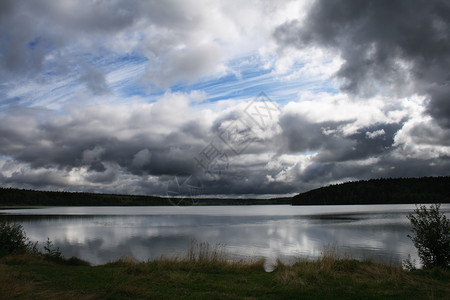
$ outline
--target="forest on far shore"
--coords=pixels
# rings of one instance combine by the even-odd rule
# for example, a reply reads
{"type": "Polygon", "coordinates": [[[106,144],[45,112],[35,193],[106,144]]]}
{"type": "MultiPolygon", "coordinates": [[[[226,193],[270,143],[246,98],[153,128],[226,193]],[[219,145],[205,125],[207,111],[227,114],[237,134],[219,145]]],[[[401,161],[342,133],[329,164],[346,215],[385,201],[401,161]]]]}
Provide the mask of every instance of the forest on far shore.
{"type": "Polygon", "coordinates": [[[0,207],[29,206],[163,206],[176,205],[180,206],[205,205],[258,205],[291,204],[291,198],[253,199],[249,199],[241,198],[237,199],[217,198],[192,198],[188,197],[180,198],[173,198],[153,196],[138,195],[109,194],[74,192],[50,191],[41,191],[11,188],[0,188],[0,207]]]}
{"type": "Polygon", "coordinates": [[[316,189],[294,196],[292,200],[292,205],[335,205],[358,204],[403,204],[426,203],[450,203],[450,175],[443,177],[402,178],[373,179],[365,181],[346,182],[316,189]]]}
{"type": "Polygon", "coordinates": [[[191,199],[187,197],[183,199],[141,195],[130,195],[72,192],[26,190],[13,188],[0,188],[0,207],[23,206],[143,206],[190,205],[266,205],[281,204],[304,205],[334,205],[357,204],[401,204],[424,203],[450,203],[450,176],[444,177],[403,178],[391,179],[373,179],[365,181],[348,182],[315,189],[295,196],[291,198],[252,199],[241,198],[237,199],[225,198],[201,198],[191,199]]]}

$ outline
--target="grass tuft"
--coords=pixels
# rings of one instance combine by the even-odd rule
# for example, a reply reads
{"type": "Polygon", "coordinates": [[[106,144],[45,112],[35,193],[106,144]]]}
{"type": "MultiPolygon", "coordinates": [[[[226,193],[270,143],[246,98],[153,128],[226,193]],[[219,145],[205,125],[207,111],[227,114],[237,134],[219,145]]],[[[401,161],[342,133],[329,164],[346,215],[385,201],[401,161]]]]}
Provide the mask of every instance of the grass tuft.
{"type": "Polygon", "coordinates": [[[221,244],[217,244],[213,246],[206,242],[197,243],[199,242],[195,241],[196,240],[192,241],[188,250],[186,260],[192,263],[199,264],[223,264],[228,262],[227,257],[225,253],[224,246],[221,244]]]}

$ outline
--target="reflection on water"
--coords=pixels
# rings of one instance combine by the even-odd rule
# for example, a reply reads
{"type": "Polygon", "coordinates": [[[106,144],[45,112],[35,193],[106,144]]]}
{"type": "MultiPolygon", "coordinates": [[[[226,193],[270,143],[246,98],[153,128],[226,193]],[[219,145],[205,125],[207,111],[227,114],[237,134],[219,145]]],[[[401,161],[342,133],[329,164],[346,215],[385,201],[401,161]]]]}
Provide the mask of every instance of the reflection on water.
{"type": "MultiPolygon", "coordinates": [[[[378,261],[390,261],[397,264],[410,253],[413,258],[417,258],[414,246],[406,235],[410,233],[410,226],[406,214],[414,209],[414,205],[372,205],[370,206],[328,206],[324,207],[304,206],[277,206],[177,207],[76,207],[12,210],[0,210],[0,214],[6,214],[7,218],[21,223],[31,240],[43,242],[49,237],[66,257],[76,256],[95,264],[101,264],[117,259],[122,256],[131,256],[139,260],[149,260],[162,256],[183,255],[187,250],[192,240],[224,245],[231,258],[264,257],[271,263],[280,258],[288,262],[298,257],[309,258],[316,258],[327,244],[335,245],[344,252],[356,258],[370,257],[378,261]]],[[[450,213],[450,205],[442,205],[441,210],[450,213]]]]}

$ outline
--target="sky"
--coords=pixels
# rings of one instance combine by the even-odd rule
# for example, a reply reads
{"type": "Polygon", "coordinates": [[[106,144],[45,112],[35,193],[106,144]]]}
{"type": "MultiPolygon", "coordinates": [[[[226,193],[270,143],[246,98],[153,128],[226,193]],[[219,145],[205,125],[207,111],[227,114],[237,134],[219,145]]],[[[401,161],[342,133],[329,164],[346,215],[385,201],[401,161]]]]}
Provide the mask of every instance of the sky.
{"type": "Polygon", "coordinates": [[[264,197],[292,195],[325,185],[372,178],[437,176],[450,175],[450,3],[445,0],[384,1],[372,0],[260,1],[158,0],[85,0],[2,0],[0,4],[0,186],[30,189],[156,195],[187,195],[231,197],[264,197]]]}

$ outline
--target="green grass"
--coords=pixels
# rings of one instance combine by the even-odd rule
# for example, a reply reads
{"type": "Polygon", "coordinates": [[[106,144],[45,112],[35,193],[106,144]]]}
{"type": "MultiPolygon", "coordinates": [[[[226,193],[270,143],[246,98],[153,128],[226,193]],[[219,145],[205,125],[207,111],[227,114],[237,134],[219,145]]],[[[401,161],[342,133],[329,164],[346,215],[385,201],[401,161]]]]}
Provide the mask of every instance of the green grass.
{"type": "Polygon", "coordinates": [[[450,271],[441,269],[405,271],[399,267],[368,261],[359,261],[348,258],[339,258],[334,251],[327,251],[316,261],[300,261],[290,266],[278,262],[273,273],[264,272],[264,260],[250,262],[228,262],[221,247],[212,247],[207,244],[194,244],[184,258],[161,258],[155,261],[139,262],[126,258],[100,266],[89,266],[78,261],[73,264],[62,261],[50,261],[28,254],[0,258],[0,299],[447,299],[450,294],[450,271]]]}

